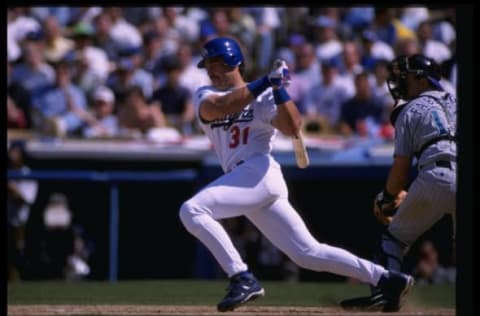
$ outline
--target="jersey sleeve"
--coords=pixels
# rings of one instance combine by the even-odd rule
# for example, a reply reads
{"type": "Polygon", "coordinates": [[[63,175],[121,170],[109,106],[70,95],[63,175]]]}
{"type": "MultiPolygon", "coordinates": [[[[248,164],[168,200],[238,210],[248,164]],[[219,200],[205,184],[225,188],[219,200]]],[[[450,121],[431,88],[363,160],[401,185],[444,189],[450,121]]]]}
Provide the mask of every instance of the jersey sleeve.
{"type": "Polygon", "coordinates": [[[412,125],[414,118],[411,112],[407,111],[405,108],[398,118],[395,123],[395,141],[394,156],[406,156],[410,157],[414,155],[414,145],[412,141],[411,129],[414,124],[412,125]]]}
{"type": "Polygon", "coordinates": [[[195,92],[193,96],[193,104],[196,116],[196,117],[200,119],[199,111],[200,105],[208,96],[214,94],[215,92],[208,86],[203,86],[198,89],[195,92]]]}
{"type": "Polygon", "coordinates": [[[258,109],[259,113],[260,120],[267,124],[271,124],[272,119],[277,115],[277,107],[274,101],[272,90],[273,89],[268,89],[267,91],[260,95],[259,105],[258,109]]]}

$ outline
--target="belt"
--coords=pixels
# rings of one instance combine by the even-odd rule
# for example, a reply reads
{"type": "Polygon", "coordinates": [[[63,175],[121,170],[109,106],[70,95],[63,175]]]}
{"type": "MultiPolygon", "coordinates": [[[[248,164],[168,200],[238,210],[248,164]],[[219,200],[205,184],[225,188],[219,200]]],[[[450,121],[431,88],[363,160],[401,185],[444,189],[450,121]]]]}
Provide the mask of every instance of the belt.
{"type": "Polygon", "coordinates": [[[419,170],[420,170],[431,164],[435,164],[436,167],[444,168],[453,169],[452,162],[447,160],[439,160],[430,163],[424,164],[426,165],[419,166],[419,170]]]}
{"type": "Polygon", "coordinates": [[[236,163],[234,165],[230,170],[227,171],[230,172],[237,167],[245,162],[244,160],[241,160],[236,163]]]}
{"type": "Polygon", "coordinates": [[[452,165],[451,161],[450,161],[438,160],[440,161],[435,161],[435,165],[438,167],[446,168],[451,169],[452,169],[452,165]]]}

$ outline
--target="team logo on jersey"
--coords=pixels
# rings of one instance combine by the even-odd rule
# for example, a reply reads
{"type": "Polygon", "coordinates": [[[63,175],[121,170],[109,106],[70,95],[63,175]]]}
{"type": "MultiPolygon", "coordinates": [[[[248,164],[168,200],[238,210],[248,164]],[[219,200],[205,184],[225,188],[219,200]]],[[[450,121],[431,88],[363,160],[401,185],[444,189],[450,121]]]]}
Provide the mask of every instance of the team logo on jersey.
{"type": "Polygon", "coordinates": [[[213,121],[210,125],[212,129],[220,127],[224,127],[224,130],[228,130],[233,124],[233,123],[242,122],[247,122],[252,121],[254,117],[253,113],[253,109],[245,109],[240,112],[234,114],[228,115],[223,119],[213,121]]]}

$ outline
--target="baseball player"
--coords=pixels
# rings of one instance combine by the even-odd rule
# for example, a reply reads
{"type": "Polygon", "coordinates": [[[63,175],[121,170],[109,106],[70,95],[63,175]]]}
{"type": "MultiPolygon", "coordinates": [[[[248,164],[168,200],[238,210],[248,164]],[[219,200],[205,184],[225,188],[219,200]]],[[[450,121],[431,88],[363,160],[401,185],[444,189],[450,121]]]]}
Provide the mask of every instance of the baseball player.
{"type": "Polygon", "coordinates": [[[324,271],[355,278],[380,288],[389,302],[384,310],[398,310],[403,297],[413,284],[413,277],[387,270],[381,266],[360,258],[342,249],[323,244],[314,239],[301,218],[288,201],[288,191],[279,163],[271,156],[272,144],[277,129],[287,136],[295,135],[301,127],[301,119],[295,104],[291,100],[284,87],[289,82],[288,71],[285,61],[276,60],[272,72],[255,81],[246,84],[241,74],[245,66],[244,57],[237,42],[231,38],[217,37],[205,43],[202,59],[197,67],[206,69],[213,85],[198,88],[194,97],[194,107],[201,127],[213,144],[224,174],[183,203],[180,209],[180,218],[185,228],[208,248],[230,279],[229,291],[216,307],[222,312],[231,310],[264,294],[264,290],[240,256],[226,232],[217,220],[244,215],[278,248],[291,258],[300,267],[317,271],[324,271]]]}
{"type": "MultiPolygon", "coordinates": [[[[422,234],[446,214],[452,214],[454,226],[453,230],[455,234],[456,178],[456,144],[455,140],[456,120],[456,100],[452,95],[444,91],[440,83],[440,71],[438,65],[430,58],[417,54],[409,57],[400,56],[393,60],[389,66],[388,86],[391,94],[396,101],[403,100],[407,102],[394,108],[391,115],[392,124],[395,128],[394,160],[383,191],[378,194],[374,201],[374,214],[381,223],[387,225],[381,237],[380,246],[374,260],[389,270],[400,271],[404,255],[412,243],[422,234]],[[414,156],[417,161],[418,174],[410,186],[407,194],[404,189],[407,185],[409,172],[414,156]]],[[[371,308],[380,304],[384,299],[378,288],[373,287],[371,296],[346,300],[340,303],[346,308],[359,307],[371,308]]]]}

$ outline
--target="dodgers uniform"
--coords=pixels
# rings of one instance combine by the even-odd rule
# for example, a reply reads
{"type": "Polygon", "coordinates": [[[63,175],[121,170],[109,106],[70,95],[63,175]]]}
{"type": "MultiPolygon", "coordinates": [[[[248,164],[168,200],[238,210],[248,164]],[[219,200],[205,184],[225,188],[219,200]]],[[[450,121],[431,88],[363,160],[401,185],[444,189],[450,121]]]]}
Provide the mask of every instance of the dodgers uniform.
{"type": "MultiPolygon", "coordinates": [[[[212,142],[220,163],[225,174],[209,184],[182,205],[180,211],[180,217],[187,230],[201,241],[211,252],[229,277],[248,269],[226,232],[217,220],[244,215],[277,247],[301,267],[316,271],[324,271],[354,278],[372,284],[377,284],[381,276],[387,272],[384,268],[369,261],[359,258],[345,250],[320,243],[314,239],[301,218],[288,201],[288,191],[279,163],[271,156],[272,144],[277,130],[270,123],[277,111],[271,88],[268,88],[239,113],[227,116],[220,120],[206,122],[199,118],[200,126],[212,142]]],[[[230,91],[220,91],[210,86],[199,88],[194,96],[194,106],[198,118],[200,104],[209,94],[224,95],[230,91]]]]}

